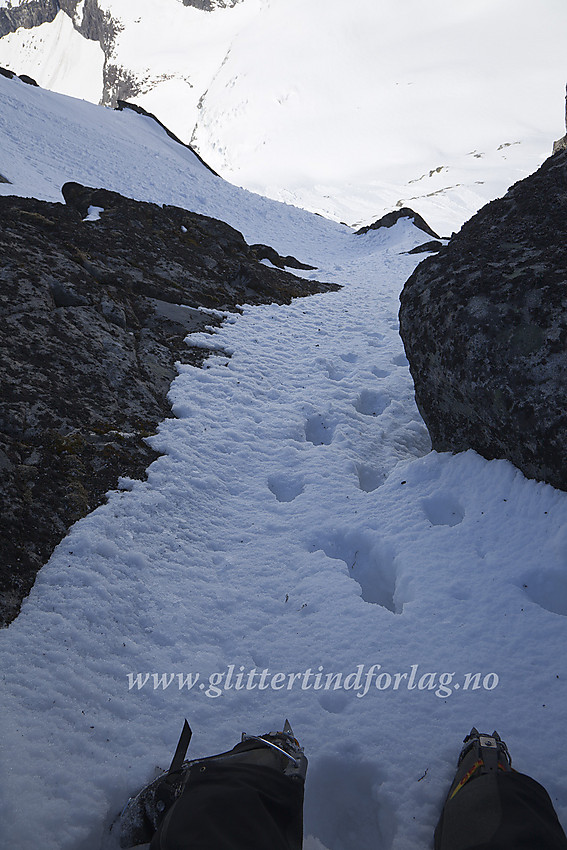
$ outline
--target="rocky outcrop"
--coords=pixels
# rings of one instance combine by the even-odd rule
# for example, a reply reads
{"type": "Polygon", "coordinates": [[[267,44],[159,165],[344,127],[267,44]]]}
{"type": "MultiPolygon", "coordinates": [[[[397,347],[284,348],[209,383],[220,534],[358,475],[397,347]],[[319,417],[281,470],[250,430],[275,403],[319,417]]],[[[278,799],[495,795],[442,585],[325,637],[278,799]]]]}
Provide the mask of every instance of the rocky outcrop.
{"type": "Polygon", "coordinates": [[[408,254],[431,253],[438,252],[443,247],[443,243],[437,240],[432,240],[415,247],[407,252],[408,254]]]}
{"type": "Polygon", "coordinates": [[[400,328],[415,385],[416,401],[429,430],[435,450],[460,452],[472,448],[487,458],[506,458],[529,476],[567,490],[567,254],[567,151],[551,156],[536,173],[511,188],[505,197],[489,204],[473,217],[439,254],[422,262],[407,282],[401,295],[400,328]]]}
{"type": "MultiPolygon", "coordinates": [[[[25,74],[23,74],[18,77],[21,81],[25,83],[33,86],[38,87],[38,83],[32,78],[25,74]]],[[[0,67],[0,75],[1,75],[9,79],[12,79],[17,76],[15,73],[7,69],[0,67]]],[[[2,182],[11,182],[5,180],[2,182]]]]}
{"type": "Polygon", "coordinates": [[[204,11],[213,11],[218,8],[234,7],[240,0],[182,0],[184,6],[191,6],[204,11]]]}
{"type": "Polygon", "coordinates": [[[416,227],[431,236],[437,240],[440,238],[420,215],[408,207],[402,207],[383,216],[371,225],[363,227],[356,231],[356,235],[363,235],[370,231],[394,226],[400,219],[407,218],[411,220],[416,227]]]}
{"type": "Polygon", "coordinates": [[[39,87],[37,81],[33,78],[28,75],[24,74],[20,74],[22,75],[19,75],[19,79],[23,82],[27,84],[35,87],[39,87]]]}
{"type": "Polygon", "coordinates": [[[32,28],[54,20],[60,8],[60,3],[56,0],[32,0],[12,8],[0,8],[0,38],[11,32],[15,32],[18,28],[32,28]]]}
{"type": "Polygon", "coordinates": [[[267,260],[280,269],[290,268],[294,268],[298,270],[314,270],[315,267],[303,263],[290,255],[283,257],[271,247],[261,244],[255,244],[250,246],[252,252],[258,260],[267,260]]]}
{"type": "Polygon", "coordinates": [[[184,344],[186,333],[219,323],[219,319],[199,307],[227,311],[242,303],[288,302],[294,297],[338,287],[303,280],[260,264],[239,233],[225,223],[176,208],[136,202],[109,191],[68,184],[63,189],[66,205],[15,197],[0,197],[0,384],[0,500],[3,506],[0,539],[0,621],[7,624],[15,615],[37,572],[71,524],[103,501],[107,491],[116,487],[119,476],[140,477],[155,455],[144,440],[164,417],[172,415],[166,397],[178,361],[200,365],[205,354],[184,344]]]}
{"type": "MultiPolygon", "coordinates": [[[[553,152],[554,154],[562,151],[567,150],[567,134],[560,139],[554,142],[553,147],[553,152]]],[[[565,125],[567,131],[567,94],[566,92],[565,105],[565,125]]],[[[566,91],[567,93],[567,86],[566,91]]]]}

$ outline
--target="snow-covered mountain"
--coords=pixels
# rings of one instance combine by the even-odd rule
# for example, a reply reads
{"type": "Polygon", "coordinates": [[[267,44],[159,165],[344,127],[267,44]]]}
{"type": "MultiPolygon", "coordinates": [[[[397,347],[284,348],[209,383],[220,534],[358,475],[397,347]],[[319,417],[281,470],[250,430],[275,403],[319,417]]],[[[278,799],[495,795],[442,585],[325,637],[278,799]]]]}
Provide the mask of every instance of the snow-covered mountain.
{"type": "Polygon", "coordinates": [[[413,206],[439,232],[451,233],[483,204],[538,167],[563,129],[563,93],[567,70],[564,42],[567,25],[567,5],[549,0],[495,0],[471,4],[440,0],[351,0],[229,0],[41,0],[0,0],[0,64],[36,78],[41,85],[97,102],[113,104],[117,98],[133,100],[155,114],[181,138],[192,142],[213,168],[234,183],[349,223],[366,222],[398,206],[413,206]]]}

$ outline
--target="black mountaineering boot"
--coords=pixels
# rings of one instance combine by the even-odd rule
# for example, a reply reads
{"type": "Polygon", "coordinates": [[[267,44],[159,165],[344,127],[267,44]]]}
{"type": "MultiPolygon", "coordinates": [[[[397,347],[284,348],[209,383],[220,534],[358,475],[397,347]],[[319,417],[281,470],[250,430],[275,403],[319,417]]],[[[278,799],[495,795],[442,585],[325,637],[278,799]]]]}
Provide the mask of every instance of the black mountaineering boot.
{"type": "MultiPolygon", "coordinates": [[[[225,812],[230,805],[230,797],[235,794],[235,787],[240,786],[238,793],[250,800],[250,808],[259,807],[258,817],[264,816],[266,803],[258,804],[257,778],[260,786],[273,787],[274,798],[282,798],[282,810],[286,797],[290,799],[289,805],[295,815],[288,820],[297,824],[302,820],[295,816],[299,796],[303,800],[303,788],[307,767],[307,759],[287,719],[282,730],[259,735],[242,734],[241,740],[232,750],[201,759],[184,761],[192,731],[186,721],[170,768],[128,801],[120,819],[120,847],[131,848],[154,839],[152,846],[162,847],[165,834],[182,831],[196,834],[197,830],[193,808],[198,796],[202,810],[214,794],[224,803],[221,807],[225,812]],[[190,823],[185,829],[185,812],[190,823]],[[179,800],[181,807],[175,805],[179,800]],[[158,829],[160,834],[154,838],[158,829]]],[[[293,831],[290,847],[295,847],[296,827],[293,831]]],[[[221,848],[220,837],[215,840],[221,848]]]]}

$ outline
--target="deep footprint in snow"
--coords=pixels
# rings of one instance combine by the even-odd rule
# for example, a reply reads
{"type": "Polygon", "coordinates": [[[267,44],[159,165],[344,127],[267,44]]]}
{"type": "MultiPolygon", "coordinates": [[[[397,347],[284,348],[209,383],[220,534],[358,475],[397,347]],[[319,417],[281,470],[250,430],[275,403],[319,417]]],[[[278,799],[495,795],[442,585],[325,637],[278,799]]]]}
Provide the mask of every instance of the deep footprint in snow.
{"type": "Polygon", "coordinates": [[[384,778],[379,768],[370,761],[365,761],[345,746],[344,751],[336,755],[323,756],[309,764],[309,792],[305,800],[305,834],[316,838],[327,848],[334,850],[370,850],[385,849],[391,846],[395,831],[393,814],[390,803],[381,799],[379,790],[384,778]]]}
{"type": "Polygon", "coordinates": [[[567,574],[558,570],[551,570],[543,571],[539,569],[523,577],[521,586],[526,595],[535,603],[547,611],[567,617],[567,574]]]}
{"type": "Polygon", "coordinates": [[[427,518],[432,525],[444,525],[454,527],[463,521],[465,514],[465,510],[455,498],[447,494],[439,493],[429,498],[422,500],[422,507],[427,518]]]}
{"type": "Polygon", "coordinates": [[[268,477],[268,487],[279,502],[290,502],[303,493],[304,489],[303,479],[299,476],[283,473],[272,475],[268,477]]]}
{"type": "Polygon", "coordinates": [[[315,414],[307,419],[305,425],[305,433],[306,439],[315,445],[330,445],[332,441],[335,426],[331,423],[321,414],[315,414]]]}
{"type": "Polygon", "coordinates": [[[356,470],[358,477],[359,488],[364,492],[372,492],[382,485],[386,478],[386,474],[381,470],[366,464],[358,463],[356,466],[356,470]]]}
{"type": "Polygon", "coordinates": [[[381,348],[385,335],[381,333],[376,332],[372,333],[367,333],[369,347],[381,348]]]}
{"type": "Polygon", "coordinates": [[[330,380],[336,381],[340,381],[345,377],[347,369],[343,365],[337,365],[333,362],[325,359],[320,359],[316,362],[324,368],[330,380]]]}
{"type": "Polygon", "coordinates": [[[371,416],[378,416],[388,407],[391,401],[390,397],[386,393],[366,389],[362,390],[354,404],[355,409],[361,414],[371,416]]]}
{"type": "MultiPolygon", "coordinates": [[[[324,710],[330,713],[336,714],[340,713],[345,709],[349,702],[349,696],[345,690],[341,688],[340,690],[326,689],[321,692],[319,696],[319,703],[324,710]]],[[[327,682],[324,678],[321,682],[327,682]]]]}
{"type": "Polygon", "coordinates": [[[321,550],[330,558],[344,561],[349,576],[360,585],[362,599],[368,603],[377,604],[394,613],[402,613],[404,603],[407,599],[401,599],[397,589],[397,570],[394,551],[390,545],[375,535],[349,531],[343,532],[339,530],[321,538],[312,547],[312,551],[321,550]]]}
{"type": "Polygon", "coordinates": [[[372,370],[371,370],[375,377],[380,378],[384,378],[388,377],[391,373],[383,369],[381,369],[377,367],[373,367],[372,370]]]}
{"type": "Polygon", "coordinates": [[[398,355],[392,359],[392,363],[398,366],[403,366],[408,367],[409,363],[405,355],[403,354],[399,354],[401,355],[398,355]]]}

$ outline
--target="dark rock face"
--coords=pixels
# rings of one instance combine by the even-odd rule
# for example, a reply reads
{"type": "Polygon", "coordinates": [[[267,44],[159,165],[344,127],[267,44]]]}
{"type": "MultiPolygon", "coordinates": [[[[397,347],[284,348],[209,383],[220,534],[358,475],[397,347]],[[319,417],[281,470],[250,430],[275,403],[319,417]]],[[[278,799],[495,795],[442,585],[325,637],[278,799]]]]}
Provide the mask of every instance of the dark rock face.
{"type": "MultiPolygon", "coordinates": [[[[53,21],[60,10],[65,11],[73,20],[80,0],[29,0],[13,8],[6,8],[0,9],[0,37],[21,28],[33,28],[53,21]]],[[[103,42],[105,35],[105,21],[111,20],[99,9],[97,0],[85,0],[81,24],[77,29],[86,38],[103,42]]]]}
{"type": "Polygon", "coordinates": [[[388,213],[372,224],[356,231],[356,235],[363,235],[372,230],[376,230],[382,228],[389,228],[393,226],[402,218],[407,218],[413,221],[414,225],[437,240],[439,237],[429,226],[422,216],[421,216],[410,208],[406,207],[388,213]]]}
{"type": "Polygon", "coordinates": [[[237,303],[288,303],[293,297],[338,288],[334,285],[318,284],[260,265],[240,234],[222,222],[175,208],[135,202],[112,192],[68,184],[63,188],[67,206],[16,197],[0,197],[0,499],[3,511],[0,532],[0,622],[7,623],[16,615],[22,598],[30,591],[36,573],[73,522],[103,502],[106,491],[116,487],[118,476],[140,477],[156,455],[143,440],[171,412],[166,397],[178,361],[200,365],[205,354],[184,344],[186,333],[220,321],[196,307],[234,309],[237,303]],[[82,220],[90,208],[103,208],[99,220],[82,220]]]}
{"type": "Polygon", "coordinates": [[[0,9],[0,37],[1,37],[22,27],[27,28],[35,27],[47,22],[51,22],[56,16],[60,8],[59,0],[30,0],[30,2],[23,3],[15,8],[4,8],[0,9]]]}
{"type": "Polygon", "coordinates": [[[567,490],[567,151],[551,156],[536,173],[511,188],[504,198],[490,203],[474,216],[438,255],[424,261],[408,280],[401,295],[400,328],[415,385],[416,399],[436,450],[458,452],[472,448],[487,458],[507,458],[528,476],[567,490]]]}

